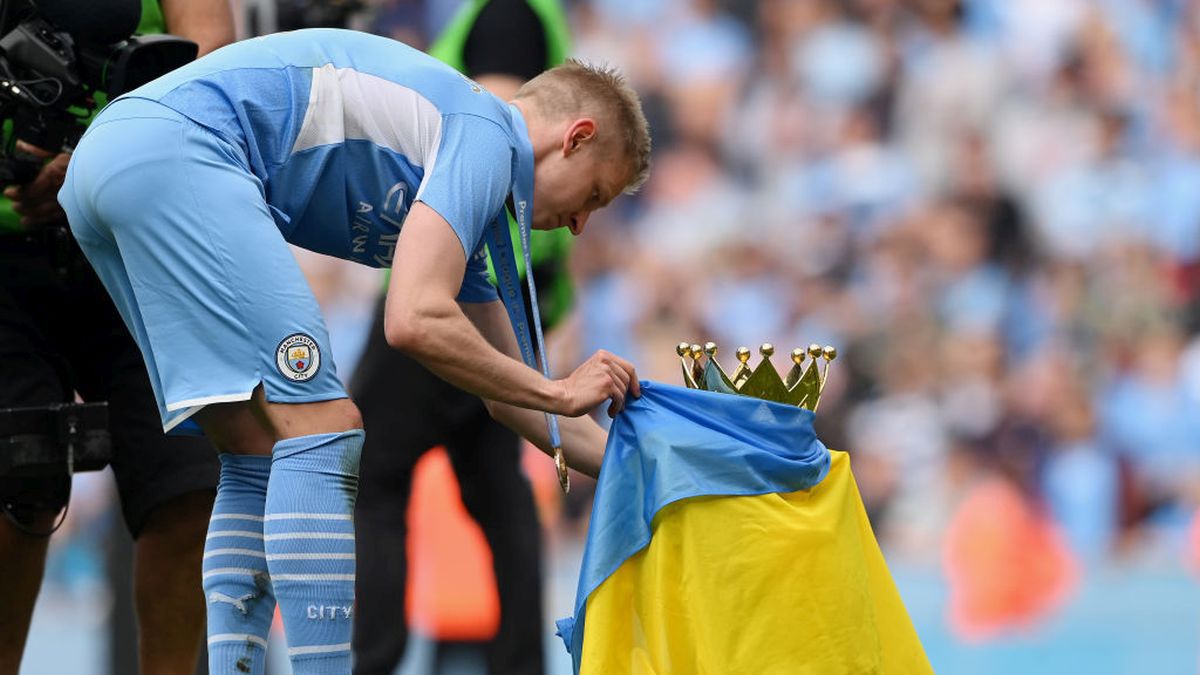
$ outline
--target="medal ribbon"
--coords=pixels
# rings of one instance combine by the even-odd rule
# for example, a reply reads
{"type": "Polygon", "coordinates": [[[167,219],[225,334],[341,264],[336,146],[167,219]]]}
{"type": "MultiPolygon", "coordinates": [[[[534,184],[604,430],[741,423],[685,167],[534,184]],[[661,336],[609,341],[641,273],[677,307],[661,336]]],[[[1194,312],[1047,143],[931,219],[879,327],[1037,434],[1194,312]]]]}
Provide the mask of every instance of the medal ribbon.
{"type": "MultiPolygon", "coordinates": [[[[541,322],[531,258],[530,233],[530,215],[533,203],[534,162],[532,148],[528,140],[528,131],[520,111],[510,104],[511,119],[518,139],[512,189],[514,212],[523,251],[527,282],[533,316],[528,322],[519,285],[519,279],[507,216],[503,208],[486,230],[485,235],[502,298],[516,336],[523,360],[528,366],[537,369],[538,364],[528,326],[533,324],[538,352],[541,356],[541,373],[550,380],[550,369],[541,322]]],[[[553,448],[561,486],[564,492],[569,491],[569,479],[561,447],[560,434],[556,415],[545,413],[550,444],[553,448]]]]}

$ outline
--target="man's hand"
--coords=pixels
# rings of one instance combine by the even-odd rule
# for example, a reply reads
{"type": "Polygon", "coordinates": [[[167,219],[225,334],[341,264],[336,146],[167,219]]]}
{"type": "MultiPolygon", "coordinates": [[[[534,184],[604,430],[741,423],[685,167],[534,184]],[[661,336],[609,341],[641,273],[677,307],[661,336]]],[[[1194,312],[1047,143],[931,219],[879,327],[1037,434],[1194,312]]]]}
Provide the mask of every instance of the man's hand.
{"type": "Polygon", "coordinates": [[[640,387],[634,366],[628,361],[601,349],[595,353],[569,376],[562,381],[565,405],[562,414],[573,417],[585,414],[604,401],[612,399],[607,413],[614,418],[624,407],[626,392],[632,393],[634,397],[640,397],[640,387]]]}
{"type": "Polygon", "coordinates": [[[19,140],[16,145],[16,151],[44,159],[53,158],[44,165],[36,177],[30,182],[24,185],[15,185],[5,188],[3,194],[13,201],[13,210],[21,216],[20,221],[22,225],[29,226],[66,221],[66,216],[57,200],[57,194],[64,182],[70,155],[64,152],[58,155],[19,140]]]}

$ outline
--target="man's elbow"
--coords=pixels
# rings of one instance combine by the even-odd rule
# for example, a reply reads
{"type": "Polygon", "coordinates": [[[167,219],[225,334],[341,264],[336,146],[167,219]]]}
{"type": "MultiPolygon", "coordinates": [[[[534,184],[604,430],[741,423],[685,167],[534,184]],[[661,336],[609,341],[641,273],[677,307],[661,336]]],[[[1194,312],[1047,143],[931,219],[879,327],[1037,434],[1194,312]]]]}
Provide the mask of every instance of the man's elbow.
{"type": "Polygon", "coordinates": [[[429,340],[429,332],[426,327],[425,320],[417,311],[402,311],[390,312],[385,316],[384,329],[386,342],[394,349],[416,356],[421,352],[422,348],[429,340]]]}
{"type": "Polygon", "coordinates": [[[503,424],[505,422],[500,418],[501,412],[495,401],[487,398],[481,398],[482,401],[490,417],[494,420],[503,424]]]}

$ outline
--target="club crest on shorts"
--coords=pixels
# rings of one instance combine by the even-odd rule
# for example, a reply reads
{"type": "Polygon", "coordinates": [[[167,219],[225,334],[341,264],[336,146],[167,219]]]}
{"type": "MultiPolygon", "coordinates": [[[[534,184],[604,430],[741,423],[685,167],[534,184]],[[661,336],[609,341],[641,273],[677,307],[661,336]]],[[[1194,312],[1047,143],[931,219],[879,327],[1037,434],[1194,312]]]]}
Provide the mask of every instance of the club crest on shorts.
{"type": "Polygon", "coordinates": [[[286,337],[279,345],[276,352],[276,360],[279,371],[286,377],[295,381],[307,381],[317,374],[320,366],[320,351],[316,342],[309,335],[298,333],[286,337]]]}

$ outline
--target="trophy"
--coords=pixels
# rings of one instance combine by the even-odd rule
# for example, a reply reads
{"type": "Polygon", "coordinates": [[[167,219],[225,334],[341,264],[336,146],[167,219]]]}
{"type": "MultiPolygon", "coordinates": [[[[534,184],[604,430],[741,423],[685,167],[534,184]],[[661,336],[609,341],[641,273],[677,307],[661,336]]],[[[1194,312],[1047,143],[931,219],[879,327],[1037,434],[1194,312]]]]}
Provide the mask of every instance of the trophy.
{"type": "Polygon", "coordinates": [[[798,347],[791,352],[792,367],[785,376],[781,376],[770,360],[775,350],[770,343],[762,343],[759,350],[763,360],[752,369],[749,364],[751,353],[747,347],[739,347],[736,352],[738,364],[732,375],[728,375],[716,359],[718,348],[713,341],[702,346],[681,341],[675,349],[680,358],[685,385],[690,388],[758,398],[774,402],[797,406],[815,412],[827,379],[829,364],[838,356],[835,347],[812,344],[806,349],[798,347]]]}

